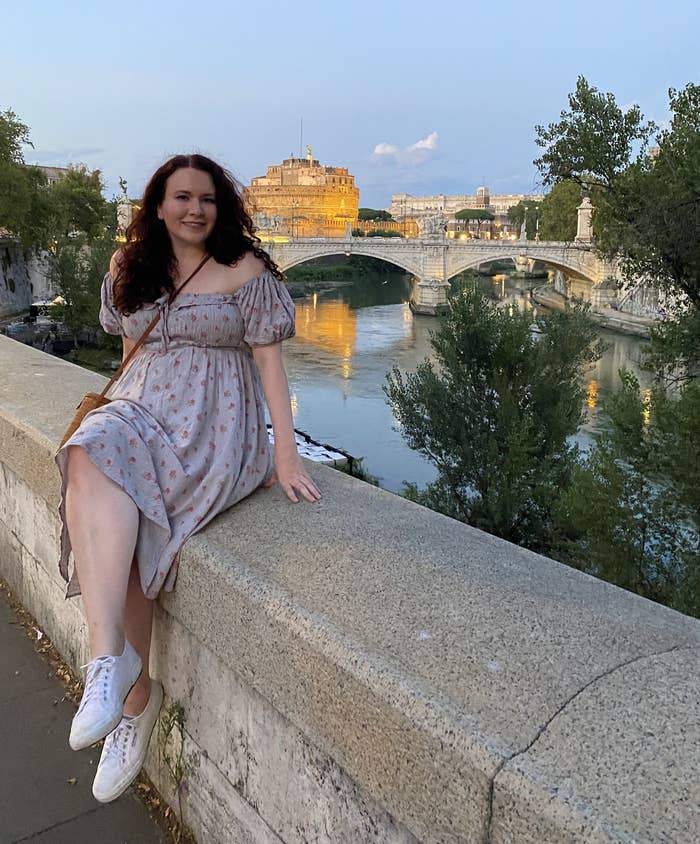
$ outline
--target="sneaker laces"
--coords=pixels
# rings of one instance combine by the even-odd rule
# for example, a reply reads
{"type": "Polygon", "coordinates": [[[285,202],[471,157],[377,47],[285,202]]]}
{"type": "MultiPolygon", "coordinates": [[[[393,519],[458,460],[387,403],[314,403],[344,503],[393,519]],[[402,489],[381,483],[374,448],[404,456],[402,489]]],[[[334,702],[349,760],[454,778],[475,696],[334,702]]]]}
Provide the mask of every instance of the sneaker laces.
{"type": "Polygon", "coordinates": [[[119,724],[105,739],[104,746],[102,754],[101,763],[107,763],[112,760],[126,764],[126,754],[132,735],[136,728],[132,718],[128,716],[124,716],[119,724]]]}
{"type": "Polygon", "coordinates": [[[81,669],[87,669],[84,693],[79,706],[78,712],[82,711],[85,705],[101,693],[104,695],[108,684],[111,671],[115,664],[117,657],[110,655],[98,657],[81,667],[81,669]]]}

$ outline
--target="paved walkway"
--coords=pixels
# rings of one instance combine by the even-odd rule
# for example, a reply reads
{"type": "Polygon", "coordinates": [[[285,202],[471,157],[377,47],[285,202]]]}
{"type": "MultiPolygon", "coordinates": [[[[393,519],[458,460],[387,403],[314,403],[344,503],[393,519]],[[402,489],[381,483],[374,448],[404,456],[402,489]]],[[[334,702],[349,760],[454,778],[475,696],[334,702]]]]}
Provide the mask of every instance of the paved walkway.
{"type": "Polygon", "coordinates": [[[18,844],[24,842],[45,844],[165,844],[167,840],[136,795],[129,791],[113,804],[99,805],[91,795],[92,781],[102,746],[75,753],[68,747],[69,726],[75,710],[74,706],[63,700],[63,687],[50,670],[48,663],[36,652],[6,601],[4,592],[0,590],[0,844],[18,844]]]}

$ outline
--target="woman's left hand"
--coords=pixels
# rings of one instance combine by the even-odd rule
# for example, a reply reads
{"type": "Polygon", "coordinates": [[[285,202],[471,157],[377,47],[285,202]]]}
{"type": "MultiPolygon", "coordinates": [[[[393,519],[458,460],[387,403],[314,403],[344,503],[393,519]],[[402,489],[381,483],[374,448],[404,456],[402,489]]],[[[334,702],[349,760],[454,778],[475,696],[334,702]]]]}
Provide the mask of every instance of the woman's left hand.
{"type": "Polygon", "coordinates": [[[278,481],[288,498],[294,503],[298,503],[299,499],[296,493],[300,493],[308,502],[316,502],[322,497],[319,490],[304,469],[300,456],[296,452],[284,455],[275,453],[275,469],[271,478],[262,485],[267,489],[278,481]]]}

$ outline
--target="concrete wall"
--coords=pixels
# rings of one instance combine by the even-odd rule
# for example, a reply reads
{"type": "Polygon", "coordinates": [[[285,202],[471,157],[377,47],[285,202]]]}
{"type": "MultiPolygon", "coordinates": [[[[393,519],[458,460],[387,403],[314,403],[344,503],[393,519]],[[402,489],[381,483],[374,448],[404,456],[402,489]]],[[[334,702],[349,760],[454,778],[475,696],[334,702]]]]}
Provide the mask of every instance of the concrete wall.
{"type": "Polygon", "coordinates": [[[22,254],[13,240],[0,237],[0,319],[28,310],[32,297],[28,267],[22,254]]]}
{"type": "MultiPolygon", "coordinates": [[[[279,490],[260,491],[224,514],[186,544],[176,591],[159,599],[153,671],[164,683],[168,699],[184,705],[183,757],[187,767],[181,791],[184,818],[202,842],[441,842],[695,842],[700,824],[700,623],[323,467],[308,466],[325,495],[319,505],[291,505],[279,490]]],[[[102,383],[101,377],[0,336],[0,571],[74,667],[86,659],[85,631],[79,601],[65,601],[56,568],[58,479],[51,456],[80,396],[102,383]]],[[[176,800],[154,740],[146,767],[168,800],[176,800]]]]}
{"type": "Polygon", "coordinates": [[[27,311],[31,302],[55,296],[56,293],[48,277],[48,268],[47,253],[31,255],[27,261],[16,240],[6,237],[0,237],[0,320],[27,311]]]}

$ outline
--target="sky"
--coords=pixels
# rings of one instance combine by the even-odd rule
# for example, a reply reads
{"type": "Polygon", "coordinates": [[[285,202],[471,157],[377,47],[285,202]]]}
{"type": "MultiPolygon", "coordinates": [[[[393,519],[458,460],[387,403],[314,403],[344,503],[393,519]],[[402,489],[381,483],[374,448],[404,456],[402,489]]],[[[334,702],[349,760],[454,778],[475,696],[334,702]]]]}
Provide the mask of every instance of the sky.
{"type": "Polygon", "coordinates": [[[635,0],[455,2],[376,0],[282,2],[119,0],[115,3],[31,0],[0,0],[0,111],[11,108],[30,129],[34,148],[25,149],[26,162],[60,166],[78,162],[102,170],[108,198],[118,193],[118,178],[127,178],[130,197],[139,196],[152,172],[173,153],[198,151],[219,160],[244,184],[300,149],[300,125],[303,120],[302,141],[324,165],[347,166],[359,187],[361,206],[388,207],[392,194],[474,193],[483,184],[493,193],[537,192],[541,187],[536,167],[535,125],[556,121],[580,74],[600,90],[612,92],[620,105],[639,104],[646,116],[661,123],[668,118],[668,89],[700,81],[700,4],[695,0],[635,0]]]}

